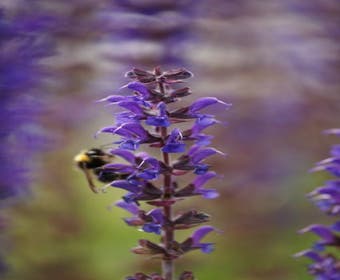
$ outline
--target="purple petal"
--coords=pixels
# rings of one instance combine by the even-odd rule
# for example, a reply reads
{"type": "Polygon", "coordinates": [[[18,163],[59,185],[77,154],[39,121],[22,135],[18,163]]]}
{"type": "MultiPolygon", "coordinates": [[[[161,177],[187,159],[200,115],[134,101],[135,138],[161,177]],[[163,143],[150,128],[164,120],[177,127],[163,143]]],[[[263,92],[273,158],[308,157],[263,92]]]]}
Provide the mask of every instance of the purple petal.
{"type": "Polygon", "coordinates": [[[116,144],[119,144],[119,148],[124,149],[130,150],[133,151],[137,150],[139,147],[139,141],[131,140],[126,140],[122,141],[116,142],[116,144]]]}
{"type": "Polygon", "coordinates": [[[321,256],[316,252],[311,250],[306,250],[295,254],[294,257],[303,257],[301,256],[307,257],[311,259],[316,262],[321,262],[323,260],[321,256]]]}
{"type": "Polygon", "coordinates": [[[224,155],[225,154],[213,148],[206,148],[198,151],[192,156],[192,161],[194,164],[198,163],[207,157],[208,157],[217,153],[224,155]]]}
{"type": "Polygon", "coordinates": [[[220,103],[226,106],[230,107],[231,105],[232,104],[228,104],[214,97],[206,97],[198,99],[189,106],[189,110],[191,113],[195,113],[200,110],[208,106],[218,103],[220,103]]]}
{"type": "Polygon", "coordinates": [[[185,152],[185,144],[183,143],[168,143],[170,144],[166,144],[161,150],[166,153],[181,153],[185,152]]]}
{"type": "Polygon", "coordinates": [[[147,87],[143,84],[139,82],[132,82],[127,85],[127,88],[134,90],[140,93],[144,98],[148,98],[149,96],[149,91],[147,87]]]}
{"type": "Polygon", "coordinates": [[[135,164],[135,156],[132,152],[122,149],[115,149],[110,151],[111,154],[116,155],[122,158],[128,162],[132,164],[135,164]]]}
{"type": "Polygon", "coordinates": [[[129,138],[135,138],[146,139],[148,135],[146,130],[138,123],[125,123],[127,124],[123,124],[114,131],[114,133],[118,134],[118,135],[129,138]]]}
{"type": "Polygon", "coordinates": [[[339,190],[340,192],[340,180],[330,180],[326,181],[326,186],[329,187],[335,188],[339,190]]]}
{"type": "Polygon", "coordinates": [[[167,116],[167,109],[166,111],[167,107],[166,104],[163,102],[161,102],[157,105],[157,109],[158,108],[160,112],[160,116],[167,116]]]}
{"type": "Polygon", "coordinates": [[[200,116],[200,117],[196,119],[196,124],[200,125],[201,126],[206,127],[212,125],[216,123],[218,123],[218,122],[213,116],[207,115],[204,115],[200,116]]]}
{"type": "Polygon", "coordinates": [[[170,135],[168,139],[167,138],[167,143],[169,143],[178,142],[181,138],[182,140],[182,135],[181,131],[177,128],[176,128],[172,130],[170,135]]]}
{"type": "Polygon", "coordinates": [[[210,135],[200,134],[199,134],[194,136],[196,140],[196,142],[195,140],[196,145],[203,146],[209,145],[211,143],[211,139],[214,137],[210,135]]]}
{"type": "Polygon", "coordinates": [[[122,197],[124,201],[128,203],[132,203],[136,201],[136,194],[134,193],[128,193],[122,197]]]}
{"type": "Polygon", "coordinates": [[[336,222],[335,224],[333,224],[331,228],[335,231],[340,232],[340,221],[336,222]]]}
{"type": "Polygon", "coordinates": [[[191,237],[193,240],[193,245],[195,246],[200,244],[200,240],[206,235],[212,231],[216,229],[215,228],[211,226],[203,226],[194,231],[196,232],[194,232],[191,237]]]}
{"type": "Polygon", "coordinates": [[[191,129],[192,131],[192,135],[196,135],[197,134],[206,128],[217,123],[218,123],[218,121],[212,117],[207,115],[203,115],[196,119],[196,120],[194,124],[191,129]]]}
{"type": "Polygon", "coordinates": [[[162,149],[163,152],[170,153],[180,153],[185,151],[185,144],[181,142],[182,136],[181,132],[178,128],[174,128],[176,129],[173,129],[170,135],[167,140],[166,144],[162,149]]]}
{"type": "Polygon", "coordinates": [[[98,100],[98,102],[105,102],[116,103],[127,99],[127,97],[120,95],[112,95],[108,96],[102,99],[98,100]]]}
{"type": "Polygon", "coordinates": [[[215,172],[211,171],[212,172],[208,172],[203,175],[199,176],[197,176],[193,183],[194,184],[196,189],[200,189],[206,182],[217,175],[215,172]]]}
{"type": "Polygon", "coordinates": [[[158,127],[167,127],[171,124],[168,118],[168,117],[155,116],[153,117],[149,116],[146,120],[145,124],[158,127]]]}
{"type": "Polygon", "coordinates": [[[152,223],[147,223],[143,225],[142,230],[145,232],[152,233],[156,233],[154,234],[160,235],[161,233],[161,225],[152,223]]]}
{"type": "Polygon", "coordinates": [[[152,180],[158,178],[159,174],[158,170],[150,169],[146,169],[148,170],[143,170],[142,172],[138,172],[138,174],[136,176],[139,178],[141,178],[145,180],[152,180]]]}
{"type": "Polygon", "coordinates": [[[198,145],[195,145],[191,146],[188,152],[188,155],[191,156],[197,152],[201,147],[198,145]]]}
{"type": "Polygon", "coordinates": [[[215,247],[214,249],[214,244],[212,243],[201,243],[200,245],[200,249],[203,253],[208,254],[214,251],[215,247]]]}
{"type": "Polygon", "coordinates": [[[117,128],[116,126],[110,126],[102,128],[94,135],[98,135],[100,133],[114,133],[117,128]]]}
{"type": "Polygon", "coordinates": [[[203,189],[198,192],[206,199],[214,199],[218,197],[219,195],[219,193],[214,189],[203,189]]]}
{"type": "Polygon", "coordinates": [[[205,164],[200,164],[196,165],[194,170],[194,174],[198,175],[202,175],[206,174],[209,169],[209,165],[205,164]]]}
{"type": "Polygon", "coordinates": [[[329,129],[324,131],[324,133],[329,134],[335,134],[339,136],[340,136],[340,128],[335,128],[333,129],[329,129]]]}
{"type": "Polygon", "coordinates": [[[151,157],[146,157],[148,158],[145,158],[144,162],[156,169],[159,169],[160,163],[159,165],[159,161],[155,158],[151,157]]]}
{"type": "Polygon", "coordinates": [[[144,112],[142,108],[139,106],[137,102],[131,101],[122,101],[118,103],[119,106],[128,110],[135,114],[135,115],[140,116],[144,116],[144,112]]]}
{"type": "Polygon", "coordinates": [[[152,217],[154,222],[158,223],[159,224],[163,224],[164,220],[164,217],[161,209],[160,208],[156,208],[154,209],[153,209],[147,213],[147,215],[152,217]]]}
{"type": "Polygon", "coordinates": [[[129,181],[125,180],[115,180],[117,181],[113,181],[110,185],[114,187],[120,188],[128,191],[134,193],[138,192],[140,189],[140,187],[138,185],[130,183],[129,181]]]}
{"type": "Polygon", "coordinates": [[[116,202],[115,205],[129,212],[134,215],[137,215],[139,212],[139,208],[136,203],[132,202],[133,203],[128,203],[123,200],[120,200],[116,202]]]}
{"type": "Polygon", "coordinates": [[[312,232],[319,236],[327,242],[331,242],[330,243],[334,241],[334,235],[331,230],[327,227],[323,225],[319,225],[315,224],[316,225],[311,225],[299,231],[299,233],[312,232]]]}
{"type": "Polygon", "coordinates": [[[131,122],[139,123],[140,121],[140,117],[135,115],[136,114],[131,114],[131,112],[123,111],[125,112],[121,112],[117,114],[116,115],[116,121],[117,127],[125,123],[133,123],[131,122]]]}
{"type": "Polygon", "coordinates": [[[105,170],[110,171],[110,170],[115,171],[121,173],[130,173],[134,171],[135,169],[129,165],[117,163],[112,163],[114,164],[106,164],[104,167],[105,170]]]}
{"type": "Polygon", "coordinates": [[[339,144],[337,145],[333,145],[331,151],[331,155],[334,157],[340,157],[340,146],[339,144]]]}

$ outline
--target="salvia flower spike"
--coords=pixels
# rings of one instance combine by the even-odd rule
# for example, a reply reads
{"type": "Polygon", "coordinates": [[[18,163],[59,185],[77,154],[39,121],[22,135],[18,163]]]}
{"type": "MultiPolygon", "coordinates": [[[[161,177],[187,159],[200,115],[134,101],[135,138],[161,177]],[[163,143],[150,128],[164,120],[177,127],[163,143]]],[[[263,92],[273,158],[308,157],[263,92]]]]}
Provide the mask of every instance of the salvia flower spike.
{"type": "MultiPolygon", "coordinates": [[[[333,225],[329,226],[318,224],[313,224],[304,228],[299,231],[301,233],[305,233],[312,232],[320,238],[317,242],[315,242],[312,248],[298,253],[294,256],[300,257],[303,256],[312,260],[313,262],[308,268],[310,274],[314,275],[316,279],[335,280],[340,279],[340,259],[337,258],[335,254],[328,252],[330,248],[332,248],[339,251],[340,245],[340,162],[340,144],[331,147],[330,157],[317,163],[315,167],[310,170],[313,171],[326,171],[337,178],[325,182],[325,185],[317,188],[307,195],[317,205],[320,210],[326,214],[337,218],[337,221],[333,225]]],[[[340,136],[340,129],[330,129],[325,131],[325,133],[340,136]]]]}
{"type": "MultiPolygon", "coordinates": [[[[212,137],[202,133],[203,130],[220,122],[212,116],[203,112],[214,106],[228,107],[232,106],[214,97],[206,97],[197,99],[190,105],[174,108],[173,104],[192,94],[191,90],[182,84],[194,74],[183,68],[163,72],[158,66],[153,72],[134,68],[125,75],[133,81],[122,87],[131,91],[128,95],[112,95],[98,101],[116,106],[121,109],[115,116],[114,124],[109,125],[100,129],[97,134],[106,133],[114,136],[113,146],[108,154],[121,159],[120,163],[112,162],[100,167],[99,175],[114,179],[103,188],[117,188],[125,190],[126,194],[115,205],[127,211],[127,216],[123,221],[129,226],[136,227],[140,230],[161,236],[159,245],[146,239],[139,240],[138,246],[131,250],[135,253],[160,258],[162,262],[162,273],[145,274],[140,272],[126,278],[130,280],[145,280],[149,279],[168,280],[175,280],[174,269],[174,261],[179,257],[192,250],[200,250],[204,253],[210,253],[214,247],[213,243],[202,241],[209,232],[216,231],[214,227],[201,224],[210,220],[210,216],[203,212],[193,209],[180,213],[174,213],[174,204],[192,196],[201,196],[207,199],[212,199],[218,197],[218,191],[209,187],[211,181],[217,174],[210,170],[210,165],[205,162],[209,156],[225,154],[212,147],[207,147],[212,137]],[[192,228],[200,225],[188,238],[181,242],[175,241],[175,231],[192,228]],[[184,186],[179,177],[190,173],[197,177],[190,183],[184,186]],[[159,154],[159,158],[139,150],[146,145],[155,150],[153,154],[159,154]],[[150,210],[143,210],[142,201],[147,205],[155,207],[150,210]]],[[[175,279],[195,279],[192,271],[184,271],[175,279]]]]}

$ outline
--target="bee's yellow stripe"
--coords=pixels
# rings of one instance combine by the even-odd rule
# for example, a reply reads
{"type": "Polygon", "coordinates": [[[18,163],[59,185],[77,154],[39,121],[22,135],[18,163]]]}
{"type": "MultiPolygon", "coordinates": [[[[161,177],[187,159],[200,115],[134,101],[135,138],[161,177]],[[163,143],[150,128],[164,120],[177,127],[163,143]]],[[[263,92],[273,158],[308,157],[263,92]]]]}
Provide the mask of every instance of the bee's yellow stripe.
{"type": "Polygon", "coordinates": [[[74,161],[79,163],[82,162],[89,162],[90,160],[89,155],[88,157],[85,153],[81,153],[79,154],[74,157],[74,161]]]}

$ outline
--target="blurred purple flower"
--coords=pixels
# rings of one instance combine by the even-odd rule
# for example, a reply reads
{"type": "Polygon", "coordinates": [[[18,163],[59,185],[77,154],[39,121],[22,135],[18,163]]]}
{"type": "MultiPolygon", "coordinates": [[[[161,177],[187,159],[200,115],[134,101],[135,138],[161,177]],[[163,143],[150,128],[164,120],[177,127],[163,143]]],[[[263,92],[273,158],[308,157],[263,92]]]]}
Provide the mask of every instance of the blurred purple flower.
{"type": "Polygon", "coordinates": [[[43,99],[40,90],[42,78],[46,75],[40,63],[41,59],[52,55],[54,51],[52,41],[48,33],[55,23],[53,17],[36,15],[22,15],[15,17],[7,17],[4,10],[0,10],[0,88],[2,96],[0,115],[1,119],[0,124],[1,128],[0,135],[1,141],[4,148],[0,154],[0,159],[3,165],[1,169],[2,180],[0,186],[0,206],[4,199],[17,196],[28,192],[28,187],[31,177],[30,170],[34,169],[34,161],[32,158],[35,152],[43,149],[45,142],[45,137],[38,120],[43,111],[43,99]]]}
{"type": "MultiPolygon", "coordinates": [[[[39,122],[39,118],[43,112],[44,99],[42,93],[42,82],[46,74],[41,64],[42,59],[54,54],[53,42],[49,34],[55,23],[53,17],[37,13],[16,15],[0,8],[0,90],[1,94],[0,111],[0,140],[2,144],[0,159],[2,165],[0,173],[1,178],[0,187],[0,208],[5,207],[9,203],[23,197],[30,192],[29,186],[32,182],[32,174],[36,167],[34,157],[36,153],[45,149],[48,141],[39,122]]],[[[0,259],[0,275],[7,269],[6,265],[0,259]]],[[[5,254],[1,252],[1,257],[5,254]]],[[[5,230],[1,227],[0,231],[5,230]]]]}
{"type": "Polygon", "coordinates": [[[112,10],[103,11],[103,22],[110,34],[109,39],[114,42],[110,56],[117,61],[128,62],[135,65],[165,65],[170,66],[183,64],[185,51],[188,47],[188,41],[193,40],[193,32],[191,32],[191,27],[196,13],[196,9],[200,1],[184,1],[176,2],[168,0],[160,0],[152,1],[143,0],[139,1],[112,1],[112,10]]]}
{"type": "MultiPolygon", "coordinates": [[[[301,233],[312,232],[322,239],[314,243],[313,250],[309,250],[298,253],[296,256],[307,256],[315,262],[309,266],[310,274],[317,276],[317,279],[329,279],[331,280],[340,279],[340,263],[336,256],[332,254],[323,254],[316,252],[326,250],[328,246],[335,247],[338,251],[340,247],[340,222],[339,220],[331,227],[316,224],[306,227],[299,232],[301,233]]],[[[339,145],[335,145],[331,150],[331,157],[318,163],[311,171],[319,171],[324,170],[337,177],[338,179],[326,181],[325,186],[320,187],[308,194],[320,209],[327,214],[338,217],[340,213],[340,194],[339,190],[340,184],[340,160],[339,145]]],[[[331,129],[324,132],[332,134],[340,135],[340,129],[331,129]]]]}

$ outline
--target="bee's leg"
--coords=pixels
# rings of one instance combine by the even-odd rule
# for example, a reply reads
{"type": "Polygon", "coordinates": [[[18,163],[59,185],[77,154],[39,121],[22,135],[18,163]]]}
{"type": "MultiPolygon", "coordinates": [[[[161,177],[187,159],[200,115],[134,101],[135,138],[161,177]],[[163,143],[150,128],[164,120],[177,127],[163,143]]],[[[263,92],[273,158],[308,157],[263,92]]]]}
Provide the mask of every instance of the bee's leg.
{"type": "Polygon", "coordinates": [[[88,182],[90,188],[94,193],[98,193],[98,189],[97,188],[94,184],[92,175],[90,170],[85,168],[82,168],[82,170],[84,173],[88,182]]]}

